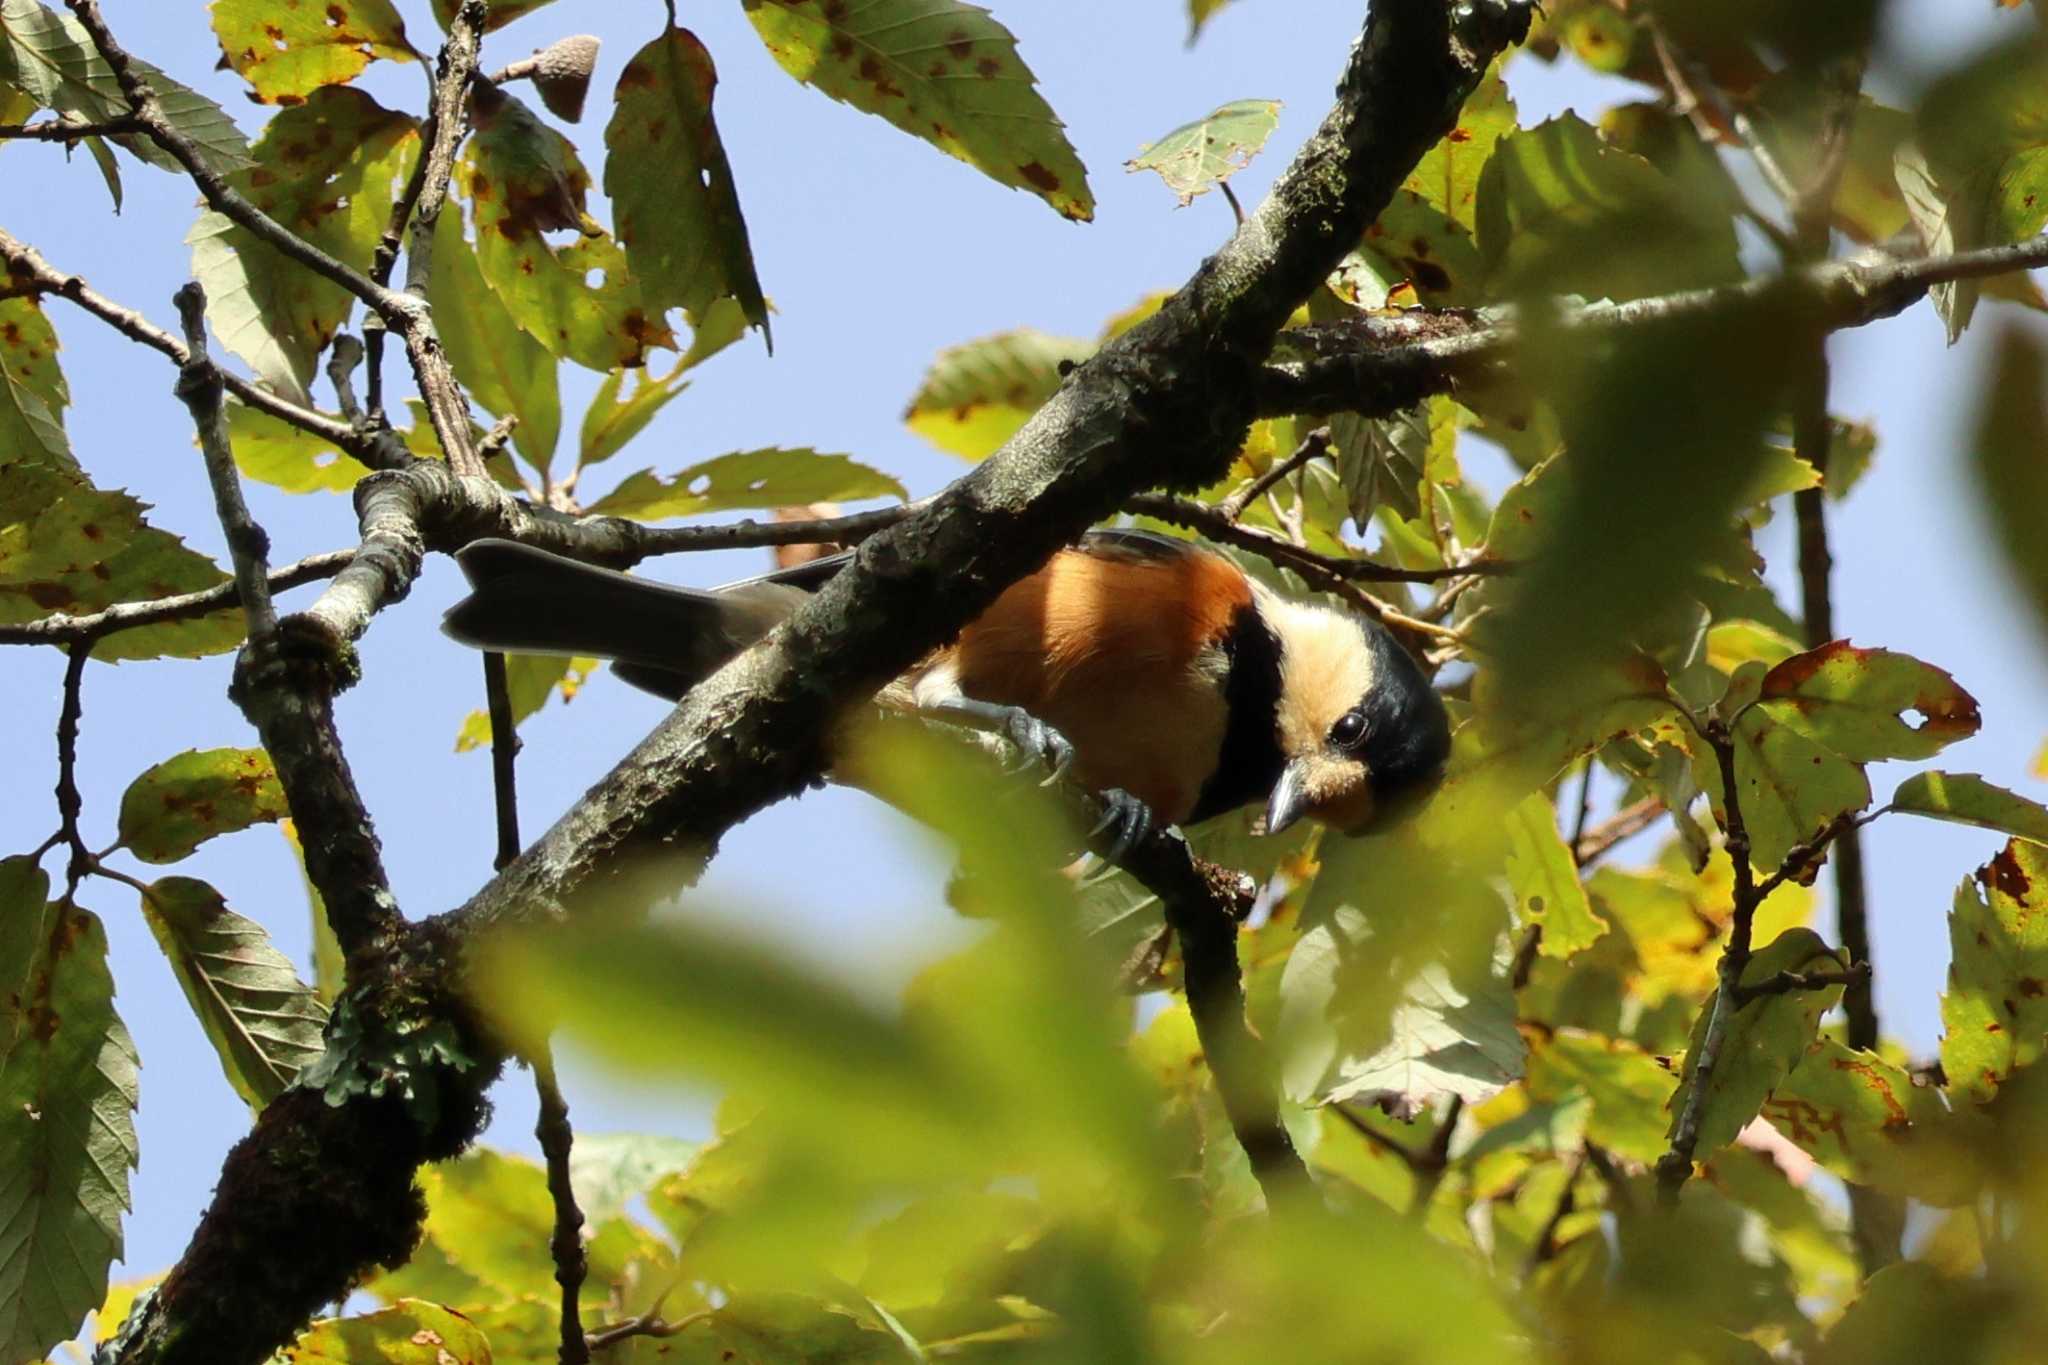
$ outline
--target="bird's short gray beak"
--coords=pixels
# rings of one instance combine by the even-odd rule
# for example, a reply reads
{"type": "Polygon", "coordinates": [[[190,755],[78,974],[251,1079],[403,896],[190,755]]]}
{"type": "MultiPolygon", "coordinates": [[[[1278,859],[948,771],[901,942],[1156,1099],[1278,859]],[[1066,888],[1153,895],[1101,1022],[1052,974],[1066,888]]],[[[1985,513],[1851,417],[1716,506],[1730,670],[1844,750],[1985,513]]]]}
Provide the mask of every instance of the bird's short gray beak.
{"type": "Polygon", "coordinates": [[[1298,760],[1286,764],[1270,795],[1266,813],[1266,831],[1269,836],[1280,833],[1296,822],[1306,809],[1307,802],[1304,764],[1298,760]]]}

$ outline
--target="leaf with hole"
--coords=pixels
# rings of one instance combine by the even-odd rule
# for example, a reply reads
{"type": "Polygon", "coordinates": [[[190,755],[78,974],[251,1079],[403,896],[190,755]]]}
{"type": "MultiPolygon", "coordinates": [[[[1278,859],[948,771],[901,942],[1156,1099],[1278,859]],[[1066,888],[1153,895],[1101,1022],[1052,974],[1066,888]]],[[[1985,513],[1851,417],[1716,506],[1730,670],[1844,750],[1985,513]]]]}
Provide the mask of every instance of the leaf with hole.
{"type": "Polygon", "coordinates": [[[1230,102],[1140,148],[1136,156],[1125,163],[1128,172],[1149,170],[1158,174],[1184,207],[1249,164],[1276,129],[1281,101],[1250,99],[1230,102]]]}
{"type": "Polygon", "coordinates": [[[290,104],[307,96],[319,87],[351,81],[378,58],[409,62],[415,56],[405,33],[403,21],[390,0],[326,0],[321,6],[280,6],[268,0],[214,0],[210,8],[213,29],[228,65],[249,82],[256,97],[265,103],[290,104]]]}
{"type": "Polygon", "coordinates": [[[1857,762],[1930,758],[1948,745],[1975,734],[1981,724],[1978,704],[1946,671],[1894,651],[1857,648],[1845,641],[1836,641],[1777,663],[1763,678],[1756,706],[1840,756],[1857,762]]]}
{"type": "Polygon", "coordinates": [[[169,876],[150,885],[141,895],[143,914],[217,1054],[229,1082],[252,1110],[259,1111],[293,1082],[300,1070],[324,1050],[322,1032],[328,1013],[313,990],[300,980],[293,965],[273,944],[262,926],[230,910],[219,892],[201,880],[169,876]]]}
{"type": "Polygon", "coordinates": [[[711,110],[717,77],[709,52],[689,30],[674,27],[636,53],[619,75],[614,114],[607,126],[604,186],[613,203],[618,239],[650,311],[661,313],[680,305],[694,322],[721,297],[736,300],[748,322],[769,338],[767,305],[758,280],[734,178],[711,110]]]}
{"type": "Polygon", "coordinates": [[[587,513],[627,516],[642,520],[656,520],[733,509],[782,507],[883,497],[907,498],[906,491],[897,479],[843,455],[825,454],[806,448],[771,448],[716,456],[665,479],[649,469],[632,474],[615,489],[586,508],[587,513]]]}
{"type": "Polygon", "coordinates": [[[802,0],[742,0],[749,19],[779,64],[791,75],[835,99],[882,118],[976,168],[1003,185],[1035,192],[1065,218],[1091,220],[1095,208],[1084,170],[1053,111],[1036,89],[1036,78],[1017,53],[1015,38],[983,8],[957,0],[878,0],[862,5],[814,5],[802,0]]]}

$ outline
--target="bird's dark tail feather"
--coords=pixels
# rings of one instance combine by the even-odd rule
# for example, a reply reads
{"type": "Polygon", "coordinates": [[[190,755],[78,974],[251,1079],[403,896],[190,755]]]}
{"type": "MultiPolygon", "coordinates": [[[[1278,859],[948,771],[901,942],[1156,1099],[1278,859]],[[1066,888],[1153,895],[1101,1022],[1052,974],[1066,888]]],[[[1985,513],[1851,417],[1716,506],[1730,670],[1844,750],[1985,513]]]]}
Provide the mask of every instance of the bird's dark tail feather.
{"type": "Polygon", "coordinates": [[[632,684],[674,699],[765,633],[803,596],[800,590],[775,584],[748,584],[711,592],[659,584],[508,541],[481,539],[456,555],[473,591],[444,615],[443,632],[462,643],[493,651],[562,655],[593,655],[618,661],[618,674],[632,684]]]}

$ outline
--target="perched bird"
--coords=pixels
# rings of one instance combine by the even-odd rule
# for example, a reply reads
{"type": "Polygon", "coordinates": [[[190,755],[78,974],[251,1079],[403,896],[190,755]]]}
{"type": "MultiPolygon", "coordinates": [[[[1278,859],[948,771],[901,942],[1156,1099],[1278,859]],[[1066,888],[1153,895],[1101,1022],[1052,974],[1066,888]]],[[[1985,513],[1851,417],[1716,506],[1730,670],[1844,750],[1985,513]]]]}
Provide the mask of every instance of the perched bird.
{"type": "MultiPolygon", "coordinates": [[[[1282,596],[1250,578],[1227,559],[1188,541],[1135,531],[1094,531],[1006,590],[951,643],[929,654],[881,692],[879,702],[998,732],[1105,797],[1119,842],[1136,838],[1156,820],[1181,825],[1263,801],[1268,832],[1278,832],[1305,816],[1346,833],[1360,833],[1432,788],[1449,752],[1446,708],[1412,657],[1377,622],[1282,596]]],[[[768,631],[848,561],[841,554],[709,591],[663,585],[506,541],[482,540],[457,555],[473,591],[448,611],[443,629],[458,641],[496,651],[607,656],[624,680],[673,700],[768,631]]]]}

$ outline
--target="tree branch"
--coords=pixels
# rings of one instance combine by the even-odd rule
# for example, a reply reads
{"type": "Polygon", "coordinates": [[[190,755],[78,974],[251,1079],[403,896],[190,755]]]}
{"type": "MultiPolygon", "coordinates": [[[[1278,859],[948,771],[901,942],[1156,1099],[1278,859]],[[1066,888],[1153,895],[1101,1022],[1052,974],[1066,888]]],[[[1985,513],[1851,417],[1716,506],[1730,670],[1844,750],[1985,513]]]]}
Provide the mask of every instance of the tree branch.
{"type": "MultiPolygon", "coordinates": [[[[37,250],[0,229],[0,259],[7,266],[8,286],[4,293],[54,294],[68,300],[112,326],[128,338],[156,350],[182,367],[190,360],[188,349],[169,333],[148,322],[140,313],[126,308],[90,289],[80,277],[55,270],[37,250]]],[[[220,371],[221,382],[238,400],[326,441],[373,469],[410,466],[414,458],[395,437],[380,439],[358,433],[350,425],[286,400],[232,373],[220,371]]]]}
{"type": "MultiPolygon", "coordinates": [[[[421,1215],[406,1163],[460,1149],[498,1058],[460,1008],[434,993],[468,984],[448,955],[497,924],[545,922],[602,884],[634,848],[679,849],[706,856],[733,821],[808,784],[826,766],[826,736],[839,714],[981,612],[997,594],[1140,488],[1203,485],[1225,470],[1254,411],[1255,374],[1278,328],[1382,209],[1422,153],[1443,135],[1495,54],[1526,32],[1531,12],[1522,0],[1467,0],[1457,6],[1378,0],[1345,72],[1333,112],[1243,227],[1158,313],[1081,365],[1006,447],[920,510],[864,542],[853,563],[766,640],[713,675],[547,834],[461,908],[417,926],[392,925],[397,967],[353,980],[345,1002],[389,979],[418,991],[470,1050],[469,1065],[423,1064],[443,1112],[392,1132],[392,1099],[287,1092],[231,1157],[207,1220],[118,1354],[121,1365],[185,1360],[253,1365],[285,1338],[298,1317],[347,1288],[346,1265],[404,1253],[421,1215]],[[318,1184],[261,1177],[279,1158],[289,1171],[318,1170],[318,1184]],[[319,1256],[307,1256],[305,1228],[321,1228],[319,1256]]],[[[325,804],[302,817],[310,855],[344,812],[325,804]]],[[[336,905],[324,870],[315,883],[336,905]]]]}
{"type": "Polygon", "coordinates": [[[589,1271],[581,1234],[585,1219],[574,1194],[570,1164],[573,1140],[566,1102],[561,1095],[551,1056],[544,1042],[531,1061],[540,1106],[535,1132],[545,1158],[548,1187],[556,1216],[549,1248],[560,1292],[558,1365],[589,1365],[592,1347],[581,1326],[579,1293],[589,1271]]]}
{"type": "Polygon", "coordinates": [[[188,359],[181,367],[175,391],[191,412],[218,516],[227,543],[238,596],[248,623],[249,650],[266,660],[275,647],[277,620],[268,589],[268,536],[252,517],[244,500],[224,417],[222,378],[207,352],[204,291],[196,281],[179,288],[174,299],[184,332],[188,359]]]}
{"type": "MultiPolygon", "coordinates": [[[[213,588],[168,597],[115,604],[99,612],[80,616],[58,614],[19,624],[0,624],[0,644],[39,644],[62,645],[94,639],[123,630],[201,617],[240,604],[240,589],[232,579],[213,588]]],[[[355,550],[340,550],[312,556],[269,572],[266,585],[272,594],[334,576],[355,556],[355,550]]]]}
{"type": "Polygon", "coordinates": [[[497,851],[493,866],[499,872],[519,855],[522,844],[519,832],[516,786],[516,758],[521,748],[509,694],[505,655],[494,651],[486,651],[482,654],[490,728],[497,835],[497,851]]]}
{"type": "Polygon", "coordinates": [[[76,782],[77,743],[82,712],[82,687],[84,668],[90,657],[94,641],[87,639],[74,642],[69,648],[62,690],[62,701],[57,728],[58,780],[55,791],[60,818],[59,838],[68,848],[65,900],[70,901],[94,861],[78,826],[84,802],[76,782]]]}
{"type": "Polygon", "coordinates": [[[1736,1004],[1738,1008],[1756,999],[1806,990],[1822,990],[1837,986],[1850,987],[1859,982],[1867,982],[1871,973],[1868,962],[1858,962],[1844,970],[1782,971],[1757,982],[1740,984],[1736,990],[1736,1004]]]}
{"type": "Polygon", "coordinates": [[[24,140],[72,143],[91,136],[111,137],[144,133],[145,129],[139,120],[133,117],[125,117],[99,122],[70,122],[61,118],[26,124],[0,124],[0,140],[24,140]]]}

